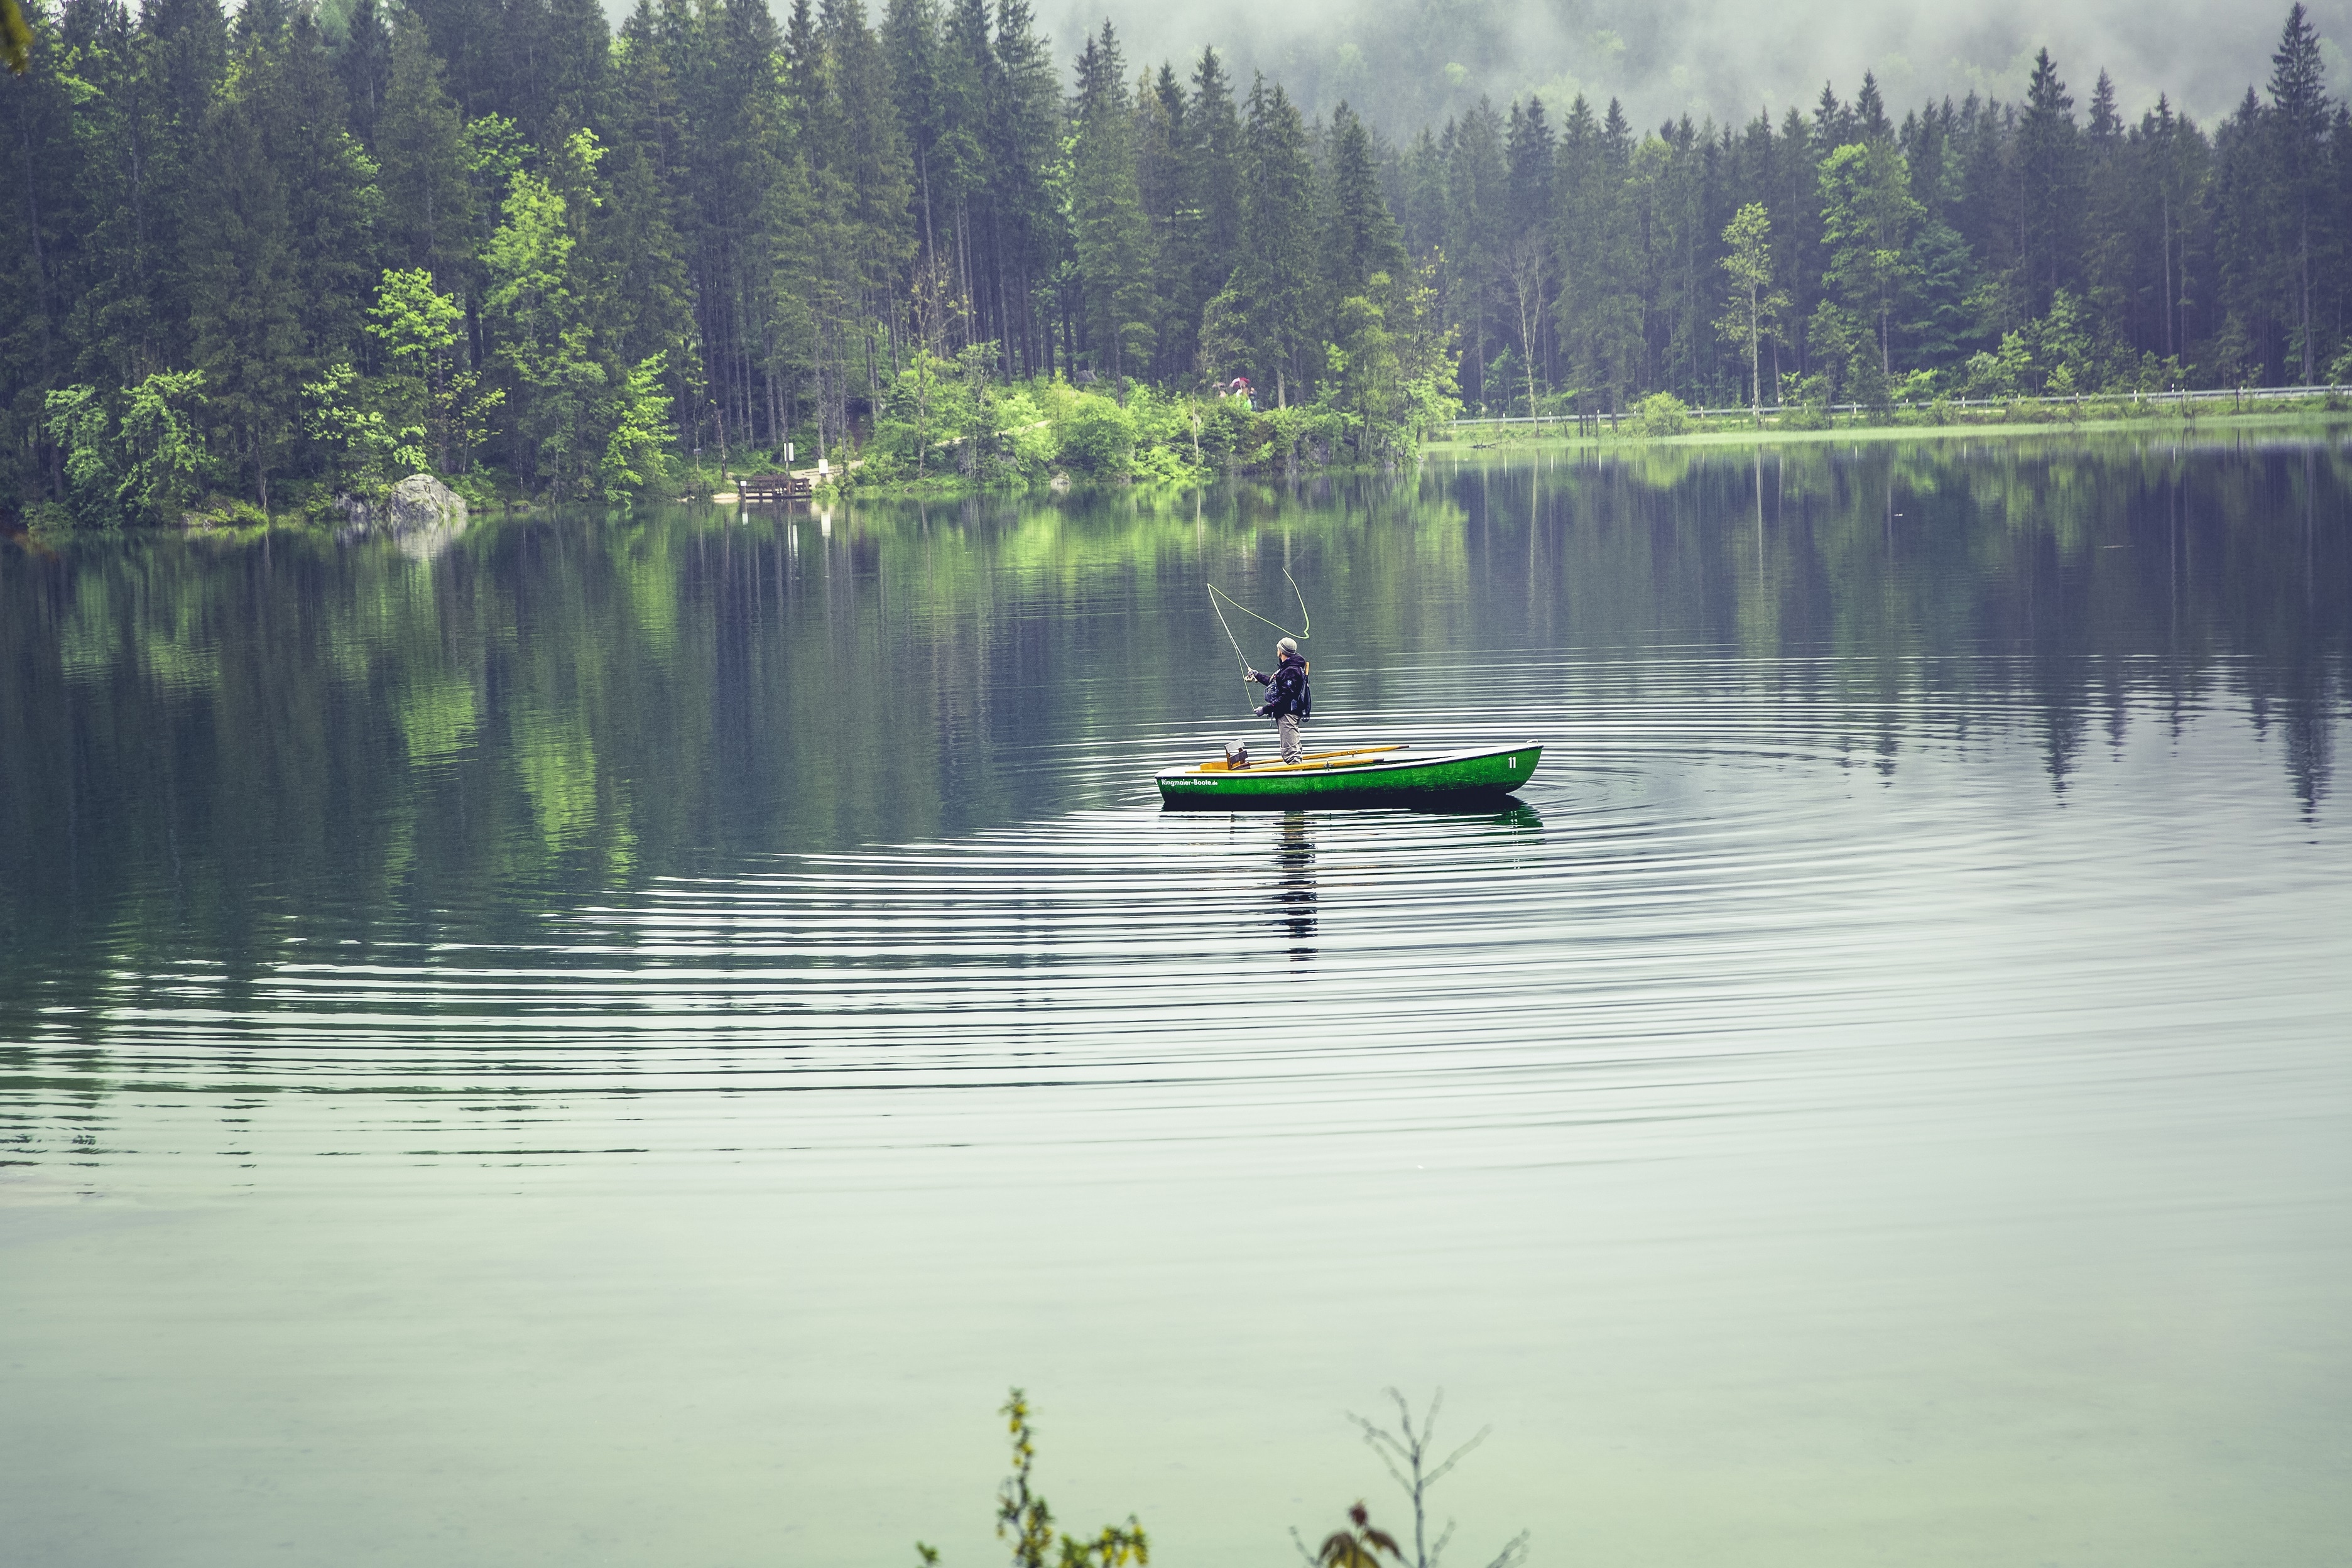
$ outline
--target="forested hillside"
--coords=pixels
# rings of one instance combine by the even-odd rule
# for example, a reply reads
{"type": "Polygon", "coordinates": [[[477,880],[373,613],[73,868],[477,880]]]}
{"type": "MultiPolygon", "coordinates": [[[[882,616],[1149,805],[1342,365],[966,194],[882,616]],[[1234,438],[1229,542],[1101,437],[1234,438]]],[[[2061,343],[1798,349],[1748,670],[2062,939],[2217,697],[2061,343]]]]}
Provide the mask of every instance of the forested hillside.
{"type": "Polygon", "coordinates": [[[780,24],[759,0],[643,0],[614,37],[595,0],[365,0],[329,12],[258,0],[226,16],[215,0],[76,0],[35,16],[32,69],[0,84],[17,174],[0,220],[13,301],[1,350],[8,494],[57,521],[170,521],[210,494],[283,510],[422,468],[553,497],[626,498],[700,466],[872,454],[875,473],[1041,478],[1047,468],[1167,475],[1242,462],[1394,458],[1454,406],[1615,409],[1656,390],[1709,402],[1832,401],[2309,382],[2351,374],[2352,113],[2326,92],[2318,39],[2296,5],[2259,87],[2210,131],[2158,102],[2130,118],[2102,73],[2081,101],[2045,53],[2024,102],[1945,101],[1895,113],[1872,83],[1742,125],[1630,126],[1615,103],[1486,105],[1442,126],[1370,127],[1343,106],[1310,121],[1276,81],[1231,81],[1216,55],[1139,68],[1107,25],[1073,51],[1040,36],[1026,0],[793,1],[780,24]],[[1250,380],[1257,407],[1217,393],[1250,380]]]}

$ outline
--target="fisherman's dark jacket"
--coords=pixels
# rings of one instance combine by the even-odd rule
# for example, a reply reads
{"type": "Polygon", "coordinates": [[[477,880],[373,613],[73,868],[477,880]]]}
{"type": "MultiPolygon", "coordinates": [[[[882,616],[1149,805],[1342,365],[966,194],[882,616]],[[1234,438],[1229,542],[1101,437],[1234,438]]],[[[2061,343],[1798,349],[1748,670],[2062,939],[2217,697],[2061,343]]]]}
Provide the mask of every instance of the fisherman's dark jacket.
{"type": "Polygon", "coordinates": [[[1304,715],[1307,710],[1308,697],[1307,669],[1304,659],[1296,654],[1284,655],[1277,668],[1270,677],[1264,677],[1269,687],[1268,697],[1262,710],[1267,716],[1277,717],[1286,714],[1304,715]]]}

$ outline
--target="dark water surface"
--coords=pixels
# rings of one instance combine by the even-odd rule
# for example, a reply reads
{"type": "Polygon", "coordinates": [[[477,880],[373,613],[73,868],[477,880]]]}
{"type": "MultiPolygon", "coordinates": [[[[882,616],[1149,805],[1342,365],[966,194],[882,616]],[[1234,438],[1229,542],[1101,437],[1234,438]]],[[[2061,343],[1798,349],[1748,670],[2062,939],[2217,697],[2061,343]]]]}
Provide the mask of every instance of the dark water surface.
{"type": "MultiPolygon", "coordinates": [[[[1443,1384],[1454,1431],[1496,1430],[1439,1495],[1469,1568],[1525,1524],[1539,1563],[2336,1563],[2352,1506],[2352,850],[2335,772],[2352,677],[2352,455],[2332,445],[1937,445],[1482,465],[1472,453],[1393,484],[753,516],[492,520],[436,546],[131,538],[0,554],[0,1557],[37,1563],[902,1563],[928,1539],[958,1568],[989,1561],[1003,1388],[1025,1384],[1041,1410],[1040,1483],[1073,1528],[1140,1513],[1165,1564],[1274,1563],[1385,1482],[1340,1412],[1443,1384]],[[1315,742],[1544,742],[1546,763],[1515,808],[1470,816],[1161,814],[1150,768],[1257,731],[1205,583],[1296,626],[1286,566],[1314,613],[1315,742]]],[[[1261,667],[1275,631],[1234,622],[1261,667]]]]}

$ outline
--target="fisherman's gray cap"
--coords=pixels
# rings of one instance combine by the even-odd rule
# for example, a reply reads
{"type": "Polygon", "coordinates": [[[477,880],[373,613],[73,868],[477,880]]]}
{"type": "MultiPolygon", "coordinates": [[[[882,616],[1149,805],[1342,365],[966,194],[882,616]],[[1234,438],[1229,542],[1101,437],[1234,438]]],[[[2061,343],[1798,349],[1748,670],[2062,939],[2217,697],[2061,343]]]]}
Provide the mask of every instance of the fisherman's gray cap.
{"type": "Polygon", "coordinates": [[[1277,648],[1279,652],[1287,653],[1296,653],[1297,649],[1297,644],[1294,639],[1288,637],[1285,637],[1277,642],[1277,648]]]}

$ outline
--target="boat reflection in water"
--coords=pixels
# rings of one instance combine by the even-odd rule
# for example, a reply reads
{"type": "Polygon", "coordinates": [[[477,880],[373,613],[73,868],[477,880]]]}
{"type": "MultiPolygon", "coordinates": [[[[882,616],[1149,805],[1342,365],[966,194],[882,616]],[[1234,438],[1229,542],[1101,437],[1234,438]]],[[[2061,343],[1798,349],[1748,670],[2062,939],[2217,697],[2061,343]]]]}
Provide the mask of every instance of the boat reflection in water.
{"type": "MultiPolygon", "coordinates": [[[[1317,812],[1291,811],[1283,814],[1276,839],[1272,923],[1294,966],[1306,966],[1317,957],[1320,892],[1317,869],[1317,812]]],[[[1396,815],[1400,828],[1415,818],[1434,816],[1487,819],[1499,830],[1531,833],[1542,829],[1544,820],[1534,806],[1515,800],[1499,812],[1489,805],[1475,809],[1447,810],[1424,806],[1396,815]]],[[[1349,827],[1363,827],[1368,818],[1351,813],[1342,819],[1349,827]]],[[[1237,813],[1233,821],[1239,826],[1246,819],[1237,813]]]]}
{"type": "Polygon", "coordinates": [[[1288,941],[1288,953],[1293,965],[1306,965],[1316,957],[1318,889],[1314,868],[1315,851],[1311,817],[1307,813],[1296,811],[1284,814],[1276,860],[1278,868],[1275,894],[1277,928],[1288,941]]]}

